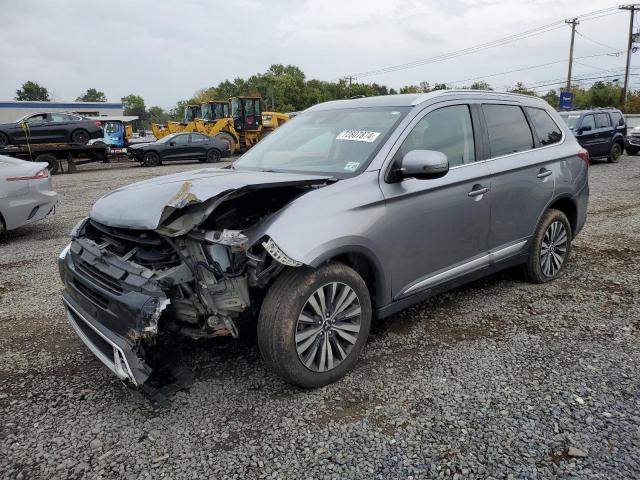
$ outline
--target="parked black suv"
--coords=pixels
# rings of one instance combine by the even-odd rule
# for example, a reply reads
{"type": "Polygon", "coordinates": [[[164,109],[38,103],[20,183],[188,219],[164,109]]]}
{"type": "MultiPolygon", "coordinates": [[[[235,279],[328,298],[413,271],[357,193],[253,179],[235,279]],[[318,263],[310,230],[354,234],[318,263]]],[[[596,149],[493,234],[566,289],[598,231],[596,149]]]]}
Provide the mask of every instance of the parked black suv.
{"type": "Polygon", "coordinates": [[[563,112],[559,113],[582,147],[588,151],[591,158],[598,157],[606,157],[609,162],[617,162],[624,151],[627,128],[624,118],[620,110],[611,108],[563,112]]]}

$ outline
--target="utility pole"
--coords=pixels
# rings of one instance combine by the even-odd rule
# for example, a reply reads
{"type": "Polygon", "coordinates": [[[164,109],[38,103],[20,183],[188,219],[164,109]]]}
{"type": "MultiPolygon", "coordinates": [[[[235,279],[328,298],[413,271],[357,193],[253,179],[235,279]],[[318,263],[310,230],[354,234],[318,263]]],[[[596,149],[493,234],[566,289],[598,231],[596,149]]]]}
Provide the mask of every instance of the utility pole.
{"type": "Polygon", "coordinates": [[[628,38],[628,43],[626,65],[624,83],[623,88],[621,93],[621,97],[620,102],[623,107],[626,103],[627,95],[630,64],[631,52],[632,54],[633,39],[632,37],[633,33],[634,15],[635,11],[640,10],[640,6],[637,4],[633,4],[629,5],[624,5],[619,7],[619,9],[624,10],[628,10],[630,13],[630,18],[628,38]]]}
{"type": "Polygon", "coordinates": [[[565,20],[565,23],[571,25],[572,30],[571,37],[569,57],[568,68],[567,82],[566,87],[566,91],[570,91],[571,84],[572,68],[573,59],[574,43],[576,27],[579,23],[577,17],[569,20],[565,20]]]}
{"type": "Polygon", "coordinates": [[[351,76],[347,76],[349,77],[345,77],[345,80],[348,80],[349,84],[348,85],[348,96],[350,99],[351,95],[352,81],[357,79],[358,78],[351,76]]]}

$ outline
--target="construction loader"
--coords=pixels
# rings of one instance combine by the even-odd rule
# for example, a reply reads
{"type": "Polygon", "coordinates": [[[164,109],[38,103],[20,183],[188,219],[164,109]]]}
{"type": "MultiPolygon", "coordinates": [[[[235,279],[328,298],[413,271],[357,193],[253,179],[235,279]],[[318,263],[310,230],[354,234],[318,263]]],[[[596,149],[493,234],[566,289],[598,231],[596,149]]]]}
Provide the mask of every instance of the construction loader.
{"type": "Polygon", "coordinates": [[[201,117],[201,105],[187,105],[184,110],[184,122],[171,121],[164,125],[153,123],[151,125],[153,134],[158,140],[167,135],[174,133],[196,131],[195,120],[201,117]]]}

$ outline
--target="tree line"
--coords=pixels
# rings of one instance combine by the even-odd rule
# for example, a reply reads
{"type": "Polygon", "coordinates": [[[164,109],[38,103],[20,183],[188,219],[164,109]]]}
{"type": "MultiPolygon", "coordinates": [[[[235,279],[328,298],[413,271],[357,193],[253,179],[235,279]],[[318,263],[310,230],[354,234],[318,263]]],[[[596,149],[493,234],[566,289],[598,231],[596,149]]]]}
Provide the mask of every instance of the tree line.
{"type": "MultiPolygon", "coordinates": [[[[190,104],[199,104],[215,100],[225,100],[232,96],[260,95],[264,100],[263,110],[285,112],[299,111],[321,102],[362,96],[391,95],[399,93],[422,93],[451,88],[448,84],[423,82],[417,85],[406,85],[398,90],[375,83],[350,83],[343,79],[335,81],[326,81],[315,79],[307,79],[304,73],[299,67],[292,65],[273,64],[265,73],[257,73],[245,79],[239,77],[232,80],[226,79],[217,85],[200,89],[190,98],[178,101],[175,106],[167,111],[159,106],[146,107],[143,96],[131,94],[121,98],[124,115],[134,115],[140,117],[142,126],[151,123],[164,123],[169,120],[182,120],[184,107],[190,104]]],[[[626,103],[621,103],[621,88],[616,83],[598,81],[587,87],[573,85],[571,89],[574,95],[573,105],[575,109],[602,107],[616,107],[627,113],[640,113],[640,90],[633,90],[628,93],[626,103]]],[[[27,81],[16,92],[15,100],[51,101],[47,88],[34,81],[27,81]]],[[[521,82],[517,82],[508,92],[540,96],[555,108],[559,109],[559,90],[550,90],[541,95],[521,82]]],[[[75,101],[98,102],[107,102],[106,94],[94,88],[90,88],[77,97],[75,101]]],[[[470,89],[493,90],[492,86],[484,81],[477,81],[461,88],[470,89]]]]}

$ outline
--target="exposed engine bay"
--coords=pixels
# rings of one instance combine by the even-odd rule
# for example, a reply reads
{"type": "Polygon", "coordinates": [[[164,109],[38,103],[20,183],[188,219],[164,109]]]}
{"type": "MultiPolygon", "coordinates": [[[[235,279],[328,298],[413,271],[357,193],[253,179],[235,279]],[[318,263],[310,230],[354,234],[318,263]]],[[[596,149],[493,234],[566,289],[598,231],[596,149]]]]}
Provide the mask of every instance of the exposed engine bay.
{"type": "MultiPolygon", "coordinates": [[[[90,218],[85,219],[72,231],[72,243],[60,258],[60,273],[66,285],[64,296],[72,325],[97,356],[105,351],[108,362],[101,358],[116,374],[138,386],[146,381],[154,368],[146,363],[146,353],[162,335],[180,335],[196,339],[223,336],[238,337],[243,327],[255,321],[267,287],[284,268],[303,265],[285,255],[268,236],[250,241],[245,231],[258,224],[304,193],[327,183],[325,180],[292,185],[272,185],[268,187],[229,192],[208,201],[215,206],[210,213],[207,202],[191,200],[178,205],[174,202],[163,214],[162,222],[157,229],[133,229],[110,226],[90,218]],[[103,346],[92,330],[105,339],[103,346]],[[189,222],[197,223],[184,234],[189,222]],[[116,360],[110,358],[112,347],[116,360]]],[[[179,194],[183,198],[189,195],[189,185],[182,185],[179,194]]]]}

